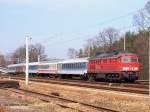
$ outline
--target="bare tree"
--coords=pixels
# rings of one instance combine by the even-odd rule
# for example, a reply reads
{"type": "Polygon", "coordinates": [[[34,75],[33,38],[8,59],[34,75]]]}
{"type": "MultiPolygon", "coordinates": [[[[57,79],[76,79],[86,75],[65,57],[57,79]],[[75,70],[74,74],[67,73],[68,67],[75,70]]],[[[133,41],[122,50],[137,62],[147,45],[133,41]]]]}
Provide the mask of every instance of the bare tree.
{"type": "Polygon", "coordinates": [[[144,8],[139,11],[138,12],[138,13],[133,16],[134,24],[139,26],[139,28],[138,26],[139,30],[145,30],[150,27],[150,1],[148,1],[145,6],[144,8]]]}
{"type": "Polygon", "coordinates": [[[4,55],[0,54],[0,66],[1,66],[5,67],[7,63],[4,55]]]}
{"type": "Polygon", "coordinates": [[[91,56],[93,52],[94,40],[95,39],[90,38],[92,39],[88,39],[86,42],[84,49],[84,57],[90,57],[91,56]]]}
{"type": "Polygon", "coordinates": [[[111,52],[113,49],[113,43],[118,40],[119,36],[118,30],[114,29],[116,28],[108,27],[110,28],[105,29],[101,32],[99,33],[98,37],[95,38],[95,43],[96,47],[103,47],[103,51],[106,51],[104,52],[109,51],[111,52]]]}
{"type": "Polygon", "coordinates": [[[41,61],[42,61],[46,60],[47,56],[46,54],[45,56],[45,50],[43,45],[42,47],[42,45],[38,43],[39,44],[31,45],[29,49],[30,49],[29,52],[30,61],[33,62],[39,61],[38,60],[39,57],[41,61]]]}
{"type": "Polygon", "coordinates": [[[69,58],[76,58],[78,54],[77,50],[76,50],[73,48],[69,48],[68,50],[68,54],[69,58]]]}
{"type": "Polygon", "coordinates": [[[80,58],[84,57],[84,53],[83,49],[79,49],[78,57],[80,58]]]}
{"type": "MultiPolygon", "coordinates": [[[[47,56],[45,54],[45,50],[44,46],[43,46],[40,44],[36,44],[34,45],[30,45],[29,48],[29,58],[30,62],[37,62],[38,61],[38,57],[40,56],[42,61],[45,60],[46,60],[47,56]]],[[[26,54],[25,56],[26,50],[25,46],[25,45],[18,48],[14,51],[10,57],[12,62],[14,63],[18,63],[25,62],[26,54]]]]}

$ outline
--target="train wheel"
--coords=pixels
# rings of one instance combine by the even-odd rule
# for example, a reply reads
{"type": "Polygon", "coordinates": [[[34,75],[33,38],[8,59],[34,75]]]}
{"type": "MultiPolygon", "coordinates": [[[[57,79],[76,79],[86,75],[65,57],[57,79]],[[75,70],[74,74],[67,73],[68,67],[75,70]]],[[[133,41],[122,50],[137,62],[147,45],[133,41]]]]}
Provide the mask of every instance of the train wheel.
{"type": "Polygon", "coordinates": [[[60,77],[57,75],[54,76],[56,79],[60,77]]]}
{"type": "Polygon", "coordinates": [[[127,80],[131,83],[134,83],[136,81],[133,79],[127,80]]]}
{"type": "Polygon", "coordinates": [[[83,80],[87,80],[88,79],[87,75],[80,75],[80,78],[83,80]]]}

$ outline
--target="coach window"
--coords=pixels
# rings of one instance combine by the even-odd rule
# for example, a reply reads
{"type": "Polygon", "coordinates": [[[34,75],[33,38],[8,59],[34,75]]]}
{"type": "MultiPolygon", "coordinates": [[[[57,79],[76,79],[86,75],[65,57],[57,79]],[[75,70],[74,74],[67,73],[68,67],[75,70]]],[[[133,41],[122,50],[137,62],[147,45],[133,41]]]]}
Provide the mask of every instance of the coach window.
{"type": "Polygon", "coordinates": [[[76,69],[76,63],[74,63],[74,69],[76,69]]]}
{"type": "Polygon", "coordinates": [[[64,64],[64,69],[66,69],[66,64],[64,64]]]}
{"type": "Polygon", "coordinates": [[[66,64],[63,64],[63,69],[66,69],[66,64]]]}
{"type": "Polygon", "coordinates": [[[83,62],[81,62],[81,70],[83,67],[83,62]]]}
{"type": "Polygon", "coordinates": [[[76,69],[76,63],[74,63],[74,69],[76,69]]]}
{"type": "Polygon", "coordinates": [[[61,64],[62,68],[63,70],[64,68],[64,64],[61,64]]]}
{"type": "Polygon", "coordinates": [[[66,69],[66,64],[63,64],[63,68],[66,69]]]}
{"type": "Polygon", "coordinates": [[[72,62],[71,64],[71,69],[75,68],[74,67],[74,64],[72,62]]]}
{"type": "Polygon", "coordinates": [[[69,64],[69,69],[72,69],[72,64],[69,64]]]}
{"type": "Polygon", "coordinates": [[[76,69],[76,63],[74,63],[74,69],[76,69]]]}
{"type": "Polygon", "coordinates": [[[80,69],[80,63],[78,63],[78,69],[80,69]]]}
{"type": "Polygon", "coordinates": [[[86,63],[83,63],[83,67],[85,70],[86,66],[86,63]]]}
{"type": "Polygon", "coordinates": [[[83,69],[85,69],[85,61],[83,64],[83,69]]]}
{"type": "Polygon", "coordinates": [[[68,64],[68,69],[71,69],[71,64],[68,64]]]}
{"type": "Polygon", "coordinates": [[[65,67],[66,70],[67,68],[67,64],[66,63],[64,67],[65,67]]]}
{"type": "Polygon", "coordinates": [[[76,64],[76,69],[78,69],[77,62],[76,64]]]}
{"type": "Polygon", "coordinates": [[[72,63],[72,69],[74,69],[74,63],[72,63]]]}
{"type": "Polygon", "coordinates": [[[84,62],[82,62],[81,65],[81,69],[85,68],[84,67],[84,62]]]}
{"type": "Polygon", "coordinates": [[[76,69],[76,63],[74,63],[74,69],[76,69]]]}
{"type": "Polygon", "coordinates": [[[81,66],[81,63],[78,63],[78,67],[80,70],[81,66]]]}
{"type": "Polygon", "coordinates": [[[87,64],[86,62],[85,65],[85,69],[87,65],[87,64]]]}
{"type": "Polygon", "coordinates": [[[79,63],[77,63],[77,69],[79,69],[79,63]]]}
{"type": "Polygon", "coordinates": [[[81,63],[79,63],[79,69],[81,69],[81,63]]]}
{"type": "Polygon", "coordinates": [[[66,64],[64,64],[64,69],[66,69],[66,64]]]}
{"type": "Polygon", "coordinates": [[[84,67],[84,63],[85,62],[81,63],[81,69],[85,68],[84,67]]]}
{"type": "Polygon", "coordinates": [[[77,69],[79,69],[79,63],[77,63],[77,69]]]}
{"type": "Polygon", "coordinates": [[[74,64],[72,62],[71,66],[72,65],[71,69],[75,68],[74,67],[74,64]]]}
{"type": "Polygon", "coordinates": [[[72,63],[72,69],[74,69],[74,63],[72,63]]]}
{"type": "Polygon", "coordinates": [[[65,69],[68,69],[69,68],[67,63],[66,65],[65,63],[65,69]]]}
{"type": "Polygon", "coordinates": [[[67,64],[67,69],[71,69],[71,68],[70,64],[67,64]]]}
{"type": "Polygon", "coordinates": [[[80,64],[80,69],[82,69],[82,61],[80,64]]]}
{"type": "Polygon", "coordinates": [[[60,69],[63,69],[63,64],[61,64],[59,65],[60,69]]]}

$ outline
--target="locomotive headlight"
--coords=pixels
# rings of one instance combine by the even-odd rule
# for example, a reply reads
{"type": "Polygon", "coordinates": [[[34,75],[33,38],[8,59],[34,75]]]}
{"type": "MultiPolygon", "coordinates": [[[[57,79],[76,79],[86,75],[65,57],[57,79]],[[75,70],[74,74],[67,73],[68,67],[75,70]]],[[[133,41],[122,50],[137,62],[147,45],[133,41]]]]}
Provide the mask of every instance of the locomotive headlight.
{"type": "Polygon", "coordinates": [[[129,70],[129,67],[124,67],[121,69],[125,70],[129,70]]]}
{"type": "Polygon", "coordinates": [[[138,70],[138,67],[134,67],[134,70],[138,70]]]}

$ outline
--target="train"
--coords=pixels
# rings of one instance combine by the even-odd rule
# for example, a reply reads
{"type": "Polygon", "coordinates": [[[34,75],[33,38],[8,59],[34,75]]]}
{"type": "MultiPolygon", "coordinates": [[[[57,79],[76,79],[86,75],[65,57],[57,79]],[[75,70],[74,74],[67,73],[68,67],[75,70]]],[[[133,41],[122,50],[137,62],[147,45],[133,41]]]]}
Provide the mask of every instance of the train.
{"type": "MultiPolygon", "coordinates": [[[[46,76],[58,78],[71,78],[74,76],[80,77],[85,80],[88,80],[93,81],[96,79],[103,79],[107,81],[124,81],[133,82],[137,80],[138,80],[140,73],[139,75],[140,70],[140,66],[139,59],[137,55],[132,53],[122,53],[114,54],[104,53],[93,57],[83,58],[68,59],[58,60],[46,62],[35,62],[29,63],[29,74],[36,75],[46,76]]],[[[25,63],[21,63],[19,64],[14,64],[8,65],[8,71],[10,74],[14,74],[25,73],[25,68],[26,70],[25,63]]]]}

